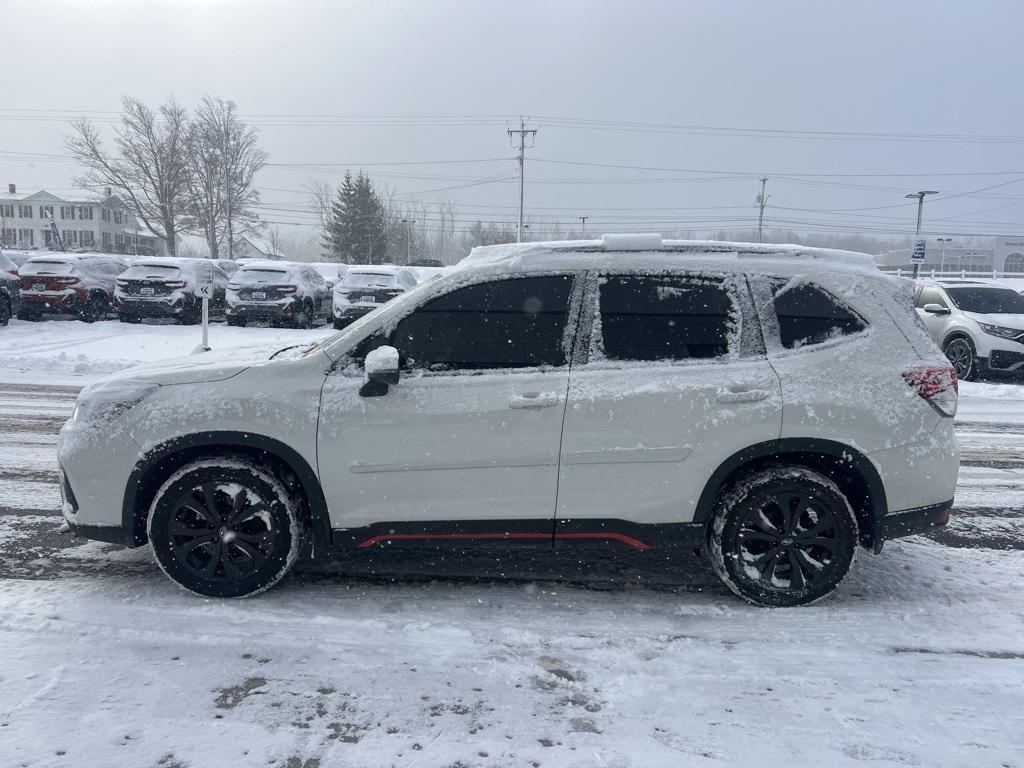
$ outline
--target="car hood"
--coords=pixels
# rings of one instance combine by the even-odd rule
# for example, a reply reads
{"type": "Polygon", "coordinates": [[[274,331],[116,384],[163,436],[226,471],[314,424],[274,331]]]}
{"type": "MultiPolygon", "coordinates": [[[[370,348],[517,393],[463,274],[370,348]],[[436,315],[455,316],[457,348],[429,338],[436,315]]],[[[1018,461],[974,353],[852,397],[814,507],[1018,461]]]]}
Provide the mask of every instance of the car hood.
{"type": "Polygon", "coordinates": [[[1024,314],[1012,314],[984,313],[964,312],[966,316],[976,321],[988,324],[1024,330],[1024,314]]]}
{"type": "Polygon", "coordinates": [[[130,368],[113,375],[107,380],[126,379],[151,381],[162,385],[195,383],[219,381],[232,377],[253,366],[270,364],[294,358],[296,353],[301,353],[313,348],[316,344],[308,344],[284,346],[276,343],[269,345],[254,345],[202,352],[185,357],[175,358],[130,368]]]}

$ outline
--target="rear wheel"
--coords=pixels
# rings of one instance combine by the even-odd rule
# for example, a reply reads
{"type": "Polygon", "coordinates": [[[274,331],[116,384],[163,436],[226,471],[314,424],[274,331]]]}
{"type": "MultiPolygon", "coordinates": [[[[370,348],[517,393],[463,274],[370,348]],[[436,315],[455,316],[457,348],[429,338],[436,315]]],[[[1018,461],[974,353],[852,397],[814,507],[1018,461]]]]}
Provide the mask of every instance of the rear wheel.
{"type": "Polygon", "coordinates": [[[858,529],[856,518],[846,498],[835,484],[823,475],[802,467],[774,467],[756,472],[741,481],[719,501],[713,520],[708,543],[713,568],[731,590],[748,601],[757,605],[786,607],[808,604],[832,592],[848,572],[856,552],[858,529]]]}
{"type": "Polygon", "coordinates": [[[17,318],[21,320],[32,322],[36,322],[40,320],[41,316],[39,312],[23,307],[17,311],[17,318]]]}
{"type": "Polygon", "coordinates": [[[348,320],[343,319],[335,317],[333,321],[333,325],[336,330],[342,330],[350,324],[348,320]]]}
{"type": "Polygon", "coordinates": [[[273,586],[285,575],[297,558],[301,541],[297,500],[270,471],[246,459],[212,458],[194,462],[175,472],[158,491],[150,511],[147,530],[151,548],[161,569],[180,586],[198,594],[215,597],[243,597],[256,594],[273,586]]]}
{"type": "Polygon", "coordinates": [[[0,296],[0,327],[7,325],[12,316],[10,299],[6,296],[0,296]]]}
{"type": "Polygon", "coordinates": [[[180,324],[187,325],[195,325],[200,323],[202,318],[201,300],[195,300],[191,306],[186,307],[177,319],[180,324]]]}
{"type": "Polygon", "coordinates": [[[968,339],[963,337],[956,337],[945,344],[943,351],[955,369],[958,380],[967,381],[975,379],[977,374],[976,353],[973,343],[968,339]]]}
{"type": "Polygon", "coordinates": [[[85,305],[80,310],[79,317],[83,322],[90,323],[105,319],[109,312],[109,303],[104,295],[95,294],[89,298],[85,305]]]}
{"type": "Polygon", "coordinates": [[[141,319],[138,315],[131,314],[127,313],[119,313],[118,318],[120,322],[134,324],[140,323],[141,319]]]}
{"type": "Polygon", "coordinates": [[[244,319],[236,317],[226,316],[226,322],[228,326],[238,327],[246,325],[244,319]]]}
{"type": "Polygon", "coordinates": [[[301,310],[294,316],[293,323],[295,327],[305,329],[310,329],[314,327],[315,319],[315,314],[311,302],[303,302],[301,306],[301,310]]]}

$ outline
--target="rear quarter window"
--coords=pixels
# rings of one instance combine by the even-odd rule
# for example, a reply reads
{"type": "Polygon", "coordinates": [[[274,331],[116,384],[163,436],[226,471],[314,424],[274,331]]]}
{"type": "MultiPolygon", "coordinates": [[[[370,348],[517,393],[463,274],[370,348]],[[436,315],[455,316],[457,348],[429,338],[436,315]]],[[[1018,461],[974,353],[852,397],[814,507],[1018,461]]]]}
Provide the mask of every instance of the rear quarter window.
{"type": "Polygon", "coordinates": [[[866,328],[865,322],[847,306],[820,287],[810,283],[776,282],[773,286],[773,305],[778,323],[779,335],[782,346],[787,349],[796,349],[861,332],[866,328]]]}

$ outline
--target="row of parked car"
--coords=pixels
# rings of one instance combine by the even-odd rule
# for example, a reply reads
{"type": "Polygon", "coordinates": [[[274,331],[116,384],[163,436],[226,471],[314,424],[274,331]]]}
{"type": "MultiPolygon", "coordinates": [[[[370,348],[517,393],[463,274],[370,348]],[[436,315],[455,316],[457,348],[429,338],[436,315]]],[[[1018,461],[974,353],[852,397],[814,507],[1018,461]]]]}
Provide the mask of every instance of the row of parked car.
{"type": "MultiPolygon", "coordinates": [[[[197,295],[197,266],[206,260],[160,257],[129,259],[109,255],[48,253],[30,257],[0,255],[0,326],[13,317],[36,322],[46,315],[75,317],[88,323],[115,316],[124,323],[137,323],[146,318],[171,318],[182,324],[197,324],[201,318],[201,300],[197,295]]],[[[211,317],[223,317],[229,325],[242,326],[253,320],[310,329],[323,320],[340,328],[442,270],[439,263],[409,267],[390,265],[349,266],[344,264],[249,260],[241,262],[219,260],[213,263],[213,294],[210,301],[211,317]]]]}

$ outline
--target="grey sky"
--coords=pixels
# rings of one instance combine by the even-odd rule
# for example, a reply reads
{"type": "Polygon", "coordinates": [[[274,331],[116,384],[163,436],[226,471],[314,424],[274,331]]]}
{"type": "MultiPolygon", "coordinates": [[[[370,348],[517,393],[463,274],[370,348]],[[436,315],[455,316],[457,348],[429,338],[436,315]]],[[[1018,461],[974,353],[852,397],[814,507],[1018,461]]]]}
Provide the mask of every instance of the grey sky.
{"type": "MultiPolygon", "coordinates": [[[[504,122],[521,113],[541,130],[527,160],[527,215],[561,220],[567,227],[586,214],[590,231],[750,226],[758,174],[770,175],[768,223],[822,221],[833,227],[909,231],[915,211],[902,194],[922,187],[953,194],[1023,179],[979,194],[929,202],[926,217],[933,231],[1024,233],[1024,175],[777,178],[785,174],[904,174],[1024,171],[1023,139],[1015,142],[827,138],[636,130],[618,124],[597,130],[559,125],[557,118],[757,129],[900,134],[1024,135],[1018,51],[1024,4],[1016,2],[488,2],[440,0],[425,2],[107,2],[5,2],[1,13],[7,74],[0,104],[0,182],[69,193],[74,166],[51,158],[30,159],[16,153],[61,154],[66,117],[91,109],[102,119],[129,93],[155,105],[170,94],[189,107],[206,93],[230,98],[257,124],[272,163],[351,163],[403,195],[426,201],[443,195],[456,202],[460,220],[513,220],[517,186],[512,181],[430,192],[515,170],[504,122]],[[697,170],[691,174],[553,164],[541,160],[697,170]],[[496,162],[441,165],[368,165],[376,163],[464,159],[496,162]],[[396,126],[336,119],[353,116],[406,116],[396,126]],[[462,116],[446,125],[418,125],[410,116],[462,116]],[[743,177],[712,180],[705,171],[737,171],[743,177]],[[890,204],[903,208],[850,211],[890,204]]],[[[309,167],[271,167],[259,177],[268,221],[304,221],[302,188],[315,177],[334,182],[339,175],[309,167]]]]}

